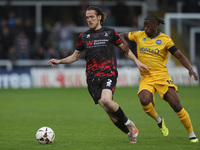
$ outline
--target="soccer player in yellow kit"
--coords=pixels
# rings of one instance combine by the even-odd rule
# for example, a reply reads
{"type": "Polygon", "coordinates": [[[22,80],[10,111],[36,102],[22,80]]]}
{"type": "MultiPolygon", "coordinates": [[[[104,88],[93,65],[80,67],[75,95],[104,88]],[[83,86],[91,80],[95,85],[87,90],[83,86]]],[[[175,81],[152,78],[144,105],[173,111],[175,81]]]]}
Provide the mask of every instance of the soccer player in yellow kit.
{"type": "Polygon", "coordinates": [[[143,110],[151,117],[156,120],[157,123],[163,136],[168,136],[169,132],[168,128],[165,126],[164,119],[158,115],[154,108],[155,98],[155,93],[158,92],[161,98],[168,102],[170,106],[171,106],[178,116],[181,122],[186,129],[189,135],[190,142],[197,143],[198,139],[195,134],[193,128],[190,118],[187,112],[183,107],[180,102],[179,97],[177,93],[178,89],[177,87],[169,76],[168,71],[166,64],[168,59],[169,52],[178,59],[183,66],[189,71],[189,75],[194,77],[194,80],[198,80],[198,77],[191,66],[187,58],[181,53],[179,49],[176,48],[171,38],[164,34],[158,31],[158,27],[160,23],[164,25],[164,21],[149,13],[144,20],[144,31],[137,31],[125,33],[122,33],[119,35],[124,43],[128,44],[126,40],[135,41],[137,45],[137,49],[138,59],[144,64],[148,66],[150,72],[140,72],[141,76],[139,87],[138,96],[140,100],[143,110]]]}

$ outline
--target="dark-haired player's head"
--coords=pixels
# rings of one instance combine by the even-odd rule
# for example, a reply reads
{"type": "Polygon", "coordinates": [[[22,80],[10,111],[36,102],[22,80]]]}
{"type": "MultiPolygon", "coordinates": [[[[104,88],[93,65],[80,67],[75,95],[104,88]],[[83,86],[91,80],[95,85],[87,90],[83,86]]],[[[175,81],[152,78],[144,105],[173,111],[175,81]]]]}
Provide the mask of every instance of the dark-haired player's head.
{"type": "Polygon", "coordinates": [[[153,37],[156,35],[157,35],[158,26],[161,22],[161,24],[165,24],[166,23],[162,20],[158,18],[154,15],[153,14],[149,14],[149,16],[148,14],[144,20],[144,28],[145,32],[148,36],[152,38],[153,37]]]}
{"type": "Polygon", "coordinates": [[[158,26],[161,22],[161,24],[165,24],[166,23],[162,20],[158,18],[154,15],[152,14],[148,14],[144,20],[148,20],[152,22],[153,23],[157,24],[158,26]]]}
{"type": "Polygon", "coordinates": [[[106,14],[97,6],[89,6],[86,10],[86,18],[88,25],[90,29],[94,30],[98,29],[105,20],[106,18],[106,14]]]}

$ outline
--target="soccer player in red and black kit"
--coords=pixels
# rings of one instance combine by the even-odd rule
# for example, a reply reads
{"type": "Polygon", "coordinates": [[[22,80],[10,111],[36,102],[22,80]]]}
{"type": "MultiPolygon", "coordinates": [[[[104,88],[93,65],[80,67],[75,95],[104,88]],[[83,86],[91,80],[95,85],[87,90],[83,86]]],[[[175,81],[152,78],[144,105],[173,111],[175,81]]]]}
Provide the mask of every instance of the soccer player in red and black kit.
{"type": "Polygon", "coordinates": [[[89,6],[86,11],[86,17],[89,28],[90,29],[80,34],[77,44],[76,48],[73,54],[63,59],[59,60],[53,59],[49,60],[49,62],[53,67],[58,64],[66,64],[71,63],[76,61],[80,58],[83,51],[85,51],[86,69],[87,82],[88,86],[88,90],[93,99],[95,103],[100,105],[106,112],[114,124],[125,133],[127,134],[129,139],[130,143],[137,143],[138,130],[135,126],[133,122],[128,119],[122,110],[117,103],[112,100],[117,80],[118,73],[117,68],[116,59],[114,51],[114,46],[118,46],[119,48],[127,57],[135,62],[141,71],[148,70],[147,66],[141,63],[129,49],[127,45],[123,44],[115,30],[110,28],[102,27],[101,24],[106,20],[106,15],[99,7],[95,6],[89,6]]]}

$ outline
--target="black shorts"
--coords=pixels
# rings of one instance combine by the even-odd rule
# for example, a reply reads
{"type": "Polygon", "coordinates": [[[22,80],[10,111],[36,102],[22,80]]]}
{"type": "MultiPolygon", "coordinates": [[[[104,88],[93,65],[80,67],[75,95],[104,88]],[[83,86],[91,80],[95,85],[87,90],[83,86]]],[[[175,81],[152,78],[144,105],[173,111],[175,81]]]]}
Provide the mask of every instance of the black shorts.
{"type": "Polygon", "coordinates": [[[116,84],[116,77],[102,78],[98,78],[96,77],[92,79],[87,79],[88,89],[89,92],[93,99],[96,105],[97,103],[98,105],[98,101],[101,97],[101,94],[103,89],[110,89],[114,95],[114,93],[116,84]]]}

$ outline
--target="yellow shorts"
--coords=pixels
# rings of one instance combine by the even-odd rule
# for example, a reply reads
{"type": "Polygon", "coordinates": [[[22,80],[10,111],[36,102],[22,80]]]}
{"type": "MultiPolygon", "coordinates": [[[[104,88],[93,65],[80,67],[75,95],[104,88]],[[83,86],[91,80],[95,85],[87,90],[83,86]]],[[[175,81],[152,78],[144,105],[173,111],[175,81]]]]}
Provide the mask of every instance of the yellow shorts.
{"type": "Polygon", "coordinates": [[[165,100],[165,95],[167,92],[169,87],[174,87],[177,92],[178,92],[178,89],[176,85],[174,85],[174,83],[172,79],[170,78],[168,74],[157,74],[159,75],[149,76],[142,76],[141,80],[140,81],[139,87],[138,94],[143,90],[147,90],[152,93],[153,99],[154,104],[155,102],[155,94],[157,90],[161,98],[165,100]]]}

